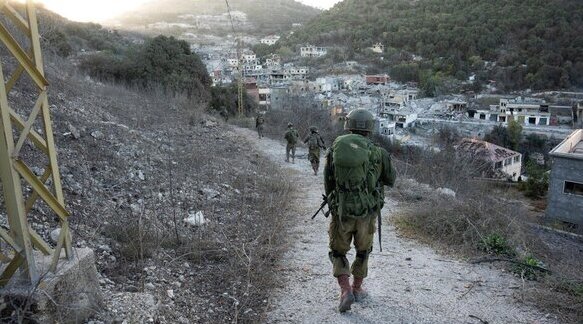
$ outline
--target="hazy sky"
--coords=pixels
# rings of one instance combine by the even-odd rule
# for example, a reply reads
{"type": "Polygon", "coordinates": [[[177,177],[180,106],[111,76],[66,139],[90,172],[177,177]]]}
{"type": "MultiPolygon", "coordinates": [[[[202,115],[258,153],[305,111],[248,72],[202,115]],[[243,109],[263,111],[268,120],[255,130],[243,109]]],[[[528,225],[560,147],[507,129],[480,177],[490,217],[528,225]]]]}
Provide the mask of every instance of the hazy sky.
{"type": "MultiPolygon", "coordinates": [[[[95,21],[97,22],[106,20],[122,13],[136,8],[141,4],[152,0],[34,0],[35,2],[44,3],[47,8],[58,13],[63,16],[69,19],[79,21],[95,21]]],[[[325,9],[329,8],[341,0],[295,0],[306,4],[325,9]]]]}

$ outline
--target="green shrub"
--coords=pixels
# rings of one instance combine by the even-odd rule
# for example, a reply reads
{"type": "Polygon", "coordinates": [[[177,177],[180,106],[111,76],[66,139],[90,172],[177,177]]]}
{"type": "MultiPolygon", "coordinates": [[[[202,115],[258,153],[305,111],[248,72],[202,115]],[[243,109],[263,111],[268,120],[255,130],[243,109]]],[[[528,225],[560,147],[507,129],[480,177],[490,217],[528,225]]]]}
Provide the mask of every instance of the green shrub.
{"type": "Polygon", "coordinates": [[[483,250],[489,254],[502,255],[507,255],[509,256],[514,254],[513,250],[510,246],[505,238],[499,234],[493,233],[483,238],[479,243],[479,249],[483,250]]]}
{"type": "Polygon", "coordinates": [[[545,266],[540,260],[531,255],[527,255],[521,260],[512,267],[511,271],[516,274],[523,278],[530,280],[536,280],[543,274],[545,273],[540,270],[536,268],[545,266]]]}

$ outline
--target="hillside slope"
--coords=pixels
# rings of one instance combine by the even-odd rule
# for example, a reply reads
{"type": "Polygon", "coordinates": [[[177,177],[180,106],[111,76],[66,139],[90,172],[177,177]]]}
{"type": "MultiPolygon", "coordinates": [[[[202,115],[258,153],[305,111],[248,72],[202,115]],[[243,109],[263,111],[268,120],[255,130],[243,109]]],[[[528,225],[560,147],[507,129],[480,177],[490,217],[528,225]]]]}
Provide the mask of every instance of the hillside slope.
{"type": "MultiPolygon", "coordinates": [[[[241,11],[247,14],[247,17],[253,26],[260,32],[266,33],[272,31],[288,30],[292,23],[303,23],[317,16],[321,11],[317,9],[292,0],[231,0],[229,3],[232,11],[241,11]]],[[[178,22],[181,15],[220,15],[227,12],[227,7],[225,1],[207,0],[172,0],[163,2],[157,1],[149,2],[131,13],[127,14],[117,19],[123,26],[141,26],[162,21],[169,22],[178,22]]]]}
{"type": "MultiPolygon", "coordinates": [[[[515,0],[474,1],[469,0],[345,0],[319,16],[289,38],[288,44],[314,43],[320,45],[345,45],[355,52],[362,52],[378,41],[390,48],[385,55],[390,56],[397,50],[419,55],[426,59],[420,68],[430,69],[463,79],[472,73],[482,72],[482,79],[494,78],[510,89],[529,87],[537,89],[583,87],[583,2],[575,0],[527,1],[515,0]]],[[[396,64],[409,61],[411,57],[400,54],[397,58],[389,57],[396,64]]]]}

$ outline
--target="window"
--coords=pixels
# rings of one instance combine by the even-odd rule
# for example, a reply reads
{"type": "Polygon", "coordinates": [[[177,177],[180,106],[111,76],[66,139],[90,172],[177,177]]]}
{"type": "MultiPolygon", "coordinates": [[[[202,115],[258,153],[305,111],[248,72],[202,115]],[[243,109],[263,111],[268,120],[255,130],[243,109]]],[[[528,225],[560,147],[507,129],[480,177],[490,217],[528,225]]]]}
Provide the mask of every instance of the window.
{"type": "Polygon", "coordinates": [[[501,161],[497,162],[495,164],[495,169],[501,169],[503,165],[502,166],[503,162],[501,161]]]}
{"type": "Polygon", "coordinates": [[[512,158],[507,158],[509,159],[505,159],[504,162],[504,166],[508,166],[508,165],[512,164],[512,158]]]}
{"type": "Polygon", "coordinates": [[[514,163],[519,163],[520,161],[520,155],[516,155],[515,157],[514,155],[514,163]]]}
{"type": "Polygon", "coordinates": [[[583,196],[583,184],[569,181],[565,181],[564,186],[564,193],[569,194],[583,196]]]}

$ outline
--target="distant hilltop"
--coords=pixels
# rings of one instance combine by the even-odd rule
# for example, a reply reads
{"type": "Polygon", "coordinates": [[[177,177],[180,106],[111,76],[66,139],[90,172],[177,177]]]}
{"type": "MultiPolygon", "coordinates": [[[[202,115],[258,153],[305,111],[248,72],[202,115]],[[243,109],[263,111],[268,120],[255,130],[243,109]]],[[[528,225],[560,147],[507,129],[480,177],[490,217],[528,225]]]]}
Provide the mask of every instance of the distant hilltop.
{"type": "MultiPolygon", "coordinates": [[[[231,28],[225,1],[209,0],[170,0],[165,2],[155,1],[147,3],[132,12],[116,18],[111,23],[130,28],[167,27],[183,28],[188,24],[188,28],[209,31],[225,31],[231,28]]],[[[247,31],[254,31],[265,33],[289,30],[293,24],[303,24],[320,14],[321,10],[300,3],[292,0],[230,0],[231,14],[235,27],[240,30],[247,31]]]]}

